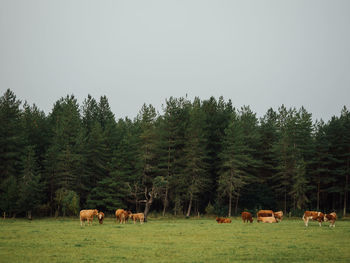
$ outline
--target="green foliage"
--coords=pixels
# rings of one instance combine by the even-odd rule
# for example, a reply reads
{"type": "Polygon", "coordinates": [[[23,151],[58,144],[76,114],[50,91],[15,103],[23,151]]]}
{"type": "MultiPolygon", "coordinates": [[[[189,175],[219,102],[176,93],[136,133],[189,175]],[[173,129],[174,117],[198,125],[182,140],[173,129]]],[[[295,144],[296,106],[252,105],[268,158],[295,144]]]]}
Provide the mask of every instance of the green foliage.
{"type": "Polygon", "coordinates": [[[55,196],[55,200],[57,207],[57,211],[59,212],[57,213],[62,212],[63,216],[76,215],[78,215],[80,209],[79,208],[79,197],[76,192],[72,191],[73,190],[68,190],[64,188],[61,188],[56,191],[55,196]]]}
{"type": "Polygon", "coordinates": [[[217,101],[213,96],[207,100],[169,97],[166,101],[161,114],[151,105],[143,105],[137,117],[133,121],[127,118],[116,121],[106,96],[101,96],[98,101],[89,95],[84,101],[81,108],[73,94],[58,99],[48,117],[34,105],[30,106],[25,102],[23,106],[11,90],[7,90],[0,99],[0,209],[13,216],[31,212],[45,214],[57,211],[61,214],[76,214],[78,207],[93,208],[111,212],[120,207],[147,213],[151,210],[164,216],[170,211],[177,215],[205,213],[208,204],[212,204],[216,214],[230,215],[246,209],[252,211],[259,208],[282,209],[286,212],[307,209],[316,209],[326,212],[337,210],[346,214],[349,208],[350,152],[350,114],[345,106],[339,116],[335,116],[328,122],[319,121],[313,123],[311,114],[304,108],[287,108],[283,105],[276,111],[270,109],[259,121],[248,105],[237,110],[233,108],[231,101],[225,102],[221,96],[217,101]]]}
{"type": "Polygon", "coordinates": [[[23,144],[23,138],[21,120],[21,113],[19,108],[21,101],[17,100],[15,94],[8,89],[0,99],[0,166],[0,182],[12,176],[17,177],[20,170],[21,151],[23,144]]]}
{"type": "Polygon", "coordinates": [[[208,215],[214,215],[215,213],[215,209],[213,205],[209,202],[206,208],[205,209],[205,213],[208,215]]]}
{"type": "Polygon", "coordinates": [[[31,211],[40,205],[43,200],[43,183],[41,182],[41,178],[37,164],[35,159],[35,155],[33,147],[27,147],[25,152],[26,154],[23,159],[23,166],[24,168],[20,178],[19,187],[19,193],[18,206],[21,211],[31,211]]]}

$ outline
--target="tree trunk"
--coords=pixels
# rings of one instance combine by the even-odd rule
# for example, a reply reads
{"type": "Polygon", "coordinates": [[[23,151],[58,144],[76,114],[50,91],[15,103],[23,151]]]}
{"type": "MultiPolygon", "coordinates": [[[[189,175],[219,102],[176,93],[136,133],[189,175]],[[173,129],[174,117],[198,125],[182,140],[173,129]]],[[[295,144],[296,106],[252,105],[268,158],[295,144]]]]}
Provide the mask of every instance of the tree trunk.
{"type": "Polygon", "coordinates": [[[238,191],[237,198],[236,197],[235,211],[235,215],[237,215],[238,209],[238,205],[240,193],[239,189],[238,191]]]}
{"type": "Polygon", "coordinates": [[[320,177],[318,178],[317,189],[317,211],[320,211],[319,207],[320,201],[320,177]]]}
{"type": "Polygon", "coordinates": [[[191,210],[192,206],[192,202],[193,198],[191,193],[190,198],[189,204],[186,216],[187,217],[191,216],[190,215],[191,210]]]}
{"type": "Polygon", "coordinates": [[[150,208],[153,202],[153,188],[152,190],[149,194],[150,197],[147,199],[146,200],[145,208],[144,212],[145,222],[147,222],[147,217],[150,210],[150,208]]]}
{"type": "Polygon", "coordinates": [[[232,209],[232,193],[230,193],[229,196],[229,204],[228,217],[231,217],[232,209]]]}
{"type": "Polygon", "coordinates": [[[165,195],[163,201],[163,210],[162,214],[163,218],[165,216],[165,212],[168,204],[168,184],[166,187],[165,195]]]}
{"type": "Polygon", "coordinates": [[[285,190],[284,203],[284,213],[287,214],[286,210],[287,206],[287,190],[285,186],[285,190]]]}
{"type": "Polygon", "coordinates": [[[30,220],[32,220],[32,212],[30,209],[27,213],[27,218],[30,220]]]}
{"type": "Polygon", "coordinates": [[[348,184],[348,173],[346,176],[345,186],[344,199],[343,215],[344,217],[346,216],[347,200],[348,194],[347,190],[348,184]]]}

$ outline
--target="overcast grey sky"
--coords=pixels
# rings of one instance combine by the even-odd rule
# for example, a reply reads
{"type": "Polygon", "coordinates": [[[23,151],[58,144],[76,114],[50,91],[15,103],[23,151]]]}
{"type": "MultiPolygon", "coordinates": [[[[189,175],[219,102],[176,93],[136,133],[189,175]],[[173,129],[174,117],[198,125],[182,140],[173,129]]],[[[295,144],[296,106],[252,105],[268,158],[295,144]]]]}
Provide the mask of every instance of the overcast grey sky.
{"type": "Polygon", "coordinates": [[[275,109],[282,104],[299,108],[303,105],[315,118],[328,120],[332,115],[339,115],[343,105],[350,106],[350,0],[328,0],[283,0],[199,1],[134,0],[117,1],[57,0],[0,0],[0,83],[1,97],[7,88],[13,90],[19,99],[34,103],[48,114],[55,103],[62,96],[74,93],[80,104],[90,94],[97,99],[106,94],[116,118],[126,117],[135,118],[143,103],[152,103],[161,113],[161,106],[169,96],[181,97],[187,94],[191,100],[197,95],[202,99],[223,96],[226,100],[231,99],[235,107],[250,105],[253,111],[262,117],[271,106],[275,109]]]}

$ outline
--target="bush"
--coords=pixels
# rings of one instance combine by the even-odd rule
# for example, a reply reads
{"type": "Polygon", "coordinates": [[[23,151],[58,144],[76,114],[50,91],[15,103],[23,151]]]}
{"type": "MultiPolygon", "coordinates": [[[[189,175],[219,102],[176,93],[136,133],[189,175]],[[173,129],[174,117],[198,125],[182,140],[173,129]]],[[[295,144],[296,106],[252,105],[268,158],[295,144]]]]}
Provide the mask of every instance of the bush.
{"type": "Polygon", "coordinates": [[[79,211],[79,197],[77,193],[71,190],[68,190],[64,188],[62,188],[57,190],[55,196],[55,200],[57,204],[57,210],[58,214],[61,210],[63,214],[63,216],[72,215],[77,215],[79,211]]]}
{"type": "Polygon", "coordinates": [[[215,209],[213,205],[209,202],[206,208],[205,209],[206,214],[209,215],[214,215],[215,213],[215,209]]]}

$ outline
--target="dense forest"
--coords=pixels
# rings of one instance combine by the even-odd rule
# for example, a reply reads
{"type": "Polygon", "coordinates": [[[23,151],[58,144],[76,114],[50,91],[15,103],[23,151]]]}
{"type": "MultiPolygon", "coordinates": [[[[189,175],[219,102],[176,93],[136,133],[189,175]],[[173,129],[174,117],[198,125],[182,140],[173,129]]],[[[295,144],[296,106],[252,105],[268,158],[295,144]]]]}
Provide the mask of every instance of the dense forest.
{"type": "Polygon", "coordinates": [[[258,209],[282,210],[298,217],[304,209],[312,209],[326,212],[335,211],[344,216],[349,208],[350,143],[350,112],[344,106],[339,116],[334,116],[327,122],[312,120],[312,115],[304,108],[287,108],[283,105],[276,110],[270,108],[261,119],[247,106],[238,109],[233,106],[231,101],[212,97],[207,100],[169,97],[164,103],[161,115],[152,105],[144,104],[134,120],[127,118],[116,120],[105,95],[97,100],[89,95],[80,106],[73,95],[63,97],[55,103],[51,112],[47,115],[36,106],[20,102],[11,90],[7,90],[0,98],[0,208],[3,216],[62,216],[77,215],[81,208],[95,208],[111,214],[117,207],[144,212],[146,217],[149,212],[187,216],[202,214],[213,214],[231,216],[246,210],[254,212],[258,209]]]}

